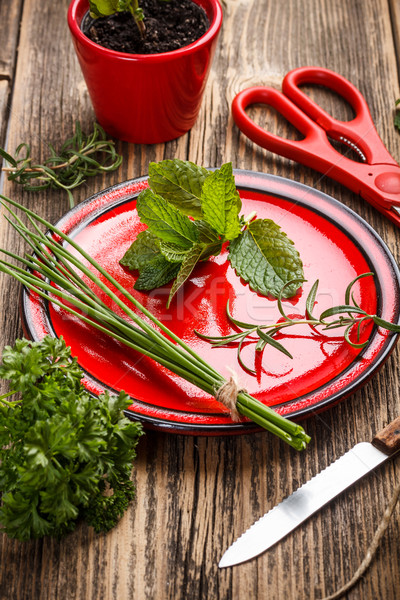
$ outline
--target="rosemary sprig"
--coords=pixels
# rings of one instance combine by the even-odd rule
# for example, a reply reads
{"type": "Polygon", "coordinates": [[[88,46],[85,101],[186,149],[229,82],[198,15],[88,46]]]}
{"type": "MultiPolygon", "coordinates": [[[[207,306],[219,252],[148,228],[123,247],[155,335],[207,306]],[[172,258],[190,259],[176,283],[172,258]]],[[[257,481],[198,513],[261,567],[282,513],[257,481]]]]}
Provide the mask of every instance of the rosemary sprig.
{"type": "MultiPolygon", "coordinates": [[[[278,298],[278,307],[281,317],[276,323],[268,325],[258,325],[237,320],[231,314],[228,301],[226,309],[228,319],[233,326],[241,331],[223,336],[206,336],[197,331],[195,332],[200,338],[209,342],[214,347],[226,346],[233,343],[237,344],[237,355],[238,361],[242,368],[252,374],[256,375],[256,371],[244,363],[241,353],[244,342],[255,343],[255,352],[262,352],[266,346],[270,345],[289,357],[293,358],[289,351],[278,341],[273,337],[279,332],[286,328],[298,325],[308,325],[314,328],[321,327],[323,331],[339,328],[344,328],[343,336],[346,342],[354,348],[362,348],[368,344],[369,338],[361,341],[361,327],[366,321],[371,321],[376,325],[393,332],[400,332],[400,325],[391,323],[375,315],[369,314],[360,307],[354,298],[353,286],[360,279],[375,274],[368,272],[360,275],[350,282],[345,291],[345,301],[343,305],[335,306],[323,311],[318,318],[313,315],[319,283],[318,279],[312,286],[306,301],[306,314],[304,318],[294,319],[285,314],[282,302],[282,297],[285,286],[283,286],[278,298]],[[356,341],[351,341],[350,334],[356,330],[356,341]]],[[[297,284],[306,280],[295,280],[297,284]]],[[[289,285],[295,282],[288,282],[284,285],[289,285]]]]}
{"type": "MultiPolygon", "coordinates": [[[[1,195],[5,206],[14,219],[7,219],[18,234],[24,238],[34,253],[21,257],[5,250],[0,250],[4,254],[19,262],[22,266],[18,266],[5,260],[0,260],[0,270],[12,276],[28,288],[51,303],[60,307],[88,323],[94,328],[112,337],[142,354],[149,357],[216,398],[227,381],[216,370],[142,305],[98,263],[69,236],[27,208],[1,195]],[[10,207],[17,207],[26,215],[31,227],[26,226],[10,207]],[[112,303],[112,309],[98,297],[105,294],[112,303]],[[118,308],[124,315],[124,319],[113,309],[118,308]],[[90,286],[83,281],[83,277],[90,282],[90,286]],[[40,226],[44,227],[47,234],[41,231],[40,226]],[[134,311],[128,304],[133,305],[134,311]]],[[[236,391],[236,407],[239,412],[279,437],[297,450],[304,449],[310,439],[301,426],[283,417],[251,396],[246,391],[236,391]]]]}
{"type": "Polygon", "coordinates": [[[58,153],[52,145],[48,144],[50,155],[42,164],[36,164],[31,157],[31,147],[26,143],[22,143],[16,148],[14,157],[7,153],[4,149],[0,148],[0,155],[9,163],[10,167],[3,167],[3,171],[7,173],[8,180],[13,181],[28,191],[36,191],[48,188],[62,188],[68,193],[70,207],[74,207],[74,200],[71,190],[82,184],[87,177],[94,176],[101,172],[117,170],[123,159],[116,151],[114,142],[107,139],[104,131],[96,122],[92,132],[88,135],[84,134],[78,121],[75,124],[75,132],[73,136],[65,141],[58,153]]]}

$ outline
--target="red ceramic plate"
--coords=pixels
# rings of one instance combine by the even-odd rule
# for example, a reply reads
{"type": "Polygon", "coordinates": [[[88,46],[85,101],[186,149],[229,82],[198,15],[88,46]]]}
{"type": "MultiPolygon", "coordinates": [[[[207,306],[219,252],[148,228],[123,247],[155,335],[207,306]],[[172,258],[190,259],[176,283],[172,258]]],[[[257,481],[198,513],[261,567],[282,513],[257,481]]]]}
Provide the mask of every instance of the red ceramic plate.
{"type": "MultiPolygon", "coordinates": [[[[386,360],[397,340],[397,335],[376,328],[370,331],[370,342],[361,350],[355,350],[345,342],[339,329],[324,333],[305,326],[289,328],[280,340],[293,355],[293,360],[269,346],[255,359],[254,344],[248,344],[243,351],[243,358],[252,367],[257,366],[257,377],[245,371],[237,364],[237,347],[213,348],[194,333],[195,329],[206,335],[224,335],[232,332],[224,310],[228,299],[234,317],[243,321],[272,323],[279,318],[276,301],[256,294],[235,273],[229,265],[226,252],[197,266],[193,275],[167,311],[165,305],[169,290],[168,286],[145,293],[133,291],[136,274],[120,266],[119,260],[142,228],[135,207],[137,194],[148,184],[143,178],[122,183],[97,194],[67,213],[57,225],[83,247],[151,311],[228,378],[232,368],[238,373],[241,385],[262,402],[272,406],[281,414],[296,418],[315,413],[345,398],[366,382],[386,360]]],[[[373,271],[376,277],[362,278],[355,287],[356,301],[367,311],[392,322],[399,322],[399,272],[387,248],[371,227],[352,211],[330,197],[300,184],[277,177],[246,171],[235,171],[236,182],[243,202],[243,215],[255,210],[259,218],[271,218],[281,226],[300,252],[307,281],[296,297],[283,302],[288,315],[304,315],[307,295],[315,279],[320,281],[315,313],[344,302],[345,290],[349,282],[362,273],[373,271]]],[[[84,383],[91,392],[98,394],[106,389],[114,391],[125,390],[133,399],[127,414],[148,426],[176,432],[199,434],[242,433],[256,429],[252,422],[233,423],[223,407],[210,396],[146,358],[95,331],[75,318],[52,306],[25,290],[22,297],[22,311],[26,334],[37,340],[48,334],[64,337],[85,373],[84,383]]]]}

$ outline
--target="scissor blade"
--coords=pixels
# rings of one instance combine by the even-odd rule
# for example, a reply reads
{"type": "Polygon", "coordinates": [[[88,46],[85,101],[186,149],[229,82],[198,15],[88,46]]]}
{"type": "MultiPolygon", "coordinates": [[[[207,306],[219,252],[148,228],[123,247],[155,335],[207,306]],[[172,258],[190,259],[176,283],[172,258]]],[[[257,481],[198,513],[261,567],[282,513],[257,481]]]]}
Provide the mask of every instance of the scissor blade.
{"type": "Polygon", "coordinates": [[[239,538],[232,545],[224,554],[219,564],[220,568],[239,564],[257,556],[278,542],[326,504],[368,473],[386,460],[388,456],[367,442],[361,442],[317,475],[295,491],[292,495],[285,499],[262,517],[239,538]]]}

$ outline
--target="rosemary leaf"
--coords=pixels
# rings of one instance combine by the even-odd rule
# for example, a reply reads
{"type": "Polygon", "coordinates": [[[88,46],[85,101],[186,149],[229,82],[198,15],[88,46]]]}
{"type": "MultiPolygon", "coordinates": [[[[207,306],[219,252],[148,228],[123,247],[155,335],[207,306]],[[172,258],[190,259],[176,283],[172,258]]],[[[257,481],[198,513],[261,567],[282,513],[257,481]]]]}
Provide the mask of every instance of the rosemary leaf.
{"type": "Polygon", "coordinates": [[[272,325],[259,325],[241,322],[232,316],[228,303],[226,309],[227,317],[233,328],[240,328],[242,331],[222,336],[208,336],[195,332],[201,338],[208,341],[214,348],[230,344],[237,344],[237,358],[240,365],[243,369],[256,376],[256,371],[245,364],[241,356],[243,342],[254,343],[256,352],[262,352],[267,345],[271,345],[288,357],[293,358],[287,349],[279,342],[273,336],[284,329],[300,325],[308,325],[313,328],[319,327],[323,330],[330,330],[344,328],[343,338],[350,346],[356,349],[364,348],[368,344],[369,339],[360,341],[362,324],[369,321],[382,328],[395,333],[400,333],[400,325],[389,322],[376,315],[371,315],[361,308],[356,301],[352,289],[355,283],[362,278],[375,275],[369,271],[358,276],[347,286],[345,293],[345,304],[332,307],[323,311],[318,318],[314,314],[318,284],[318,279],[312,286],[306,301],[306,317],[294,319],[285,314],[282,302],[282,293],[278,294],[277,306],[282,318],[272,325]],[[352,341],[351,336],[353,330],[356,334],[356,342],[352,341]]]}
{"type": "Polygon", "coordinates": [[[0,148],[0,155],[11,166],[1,169],[7,173],[8,180],[13,181],[22,186],[25,191],[38,191],[50,188],[55,189],[60,188],[66,191],[71,209],[75,203],[71,190],[79,186],[89,177],[105,172],[115,170],[122,164],[122,158],[116,151],[113,140],[107,140],[104,130],[96,123],[92,132],[88,135],[82,132],[81,126],[77,120],[74,135],[63,143],[58,154],[52,144],[47,145],[51,155],[40,164],[35,164],[32,159],[30,146],[25,142],[18,145],[14,157],[7,153],[4,149],[0,148]]]}

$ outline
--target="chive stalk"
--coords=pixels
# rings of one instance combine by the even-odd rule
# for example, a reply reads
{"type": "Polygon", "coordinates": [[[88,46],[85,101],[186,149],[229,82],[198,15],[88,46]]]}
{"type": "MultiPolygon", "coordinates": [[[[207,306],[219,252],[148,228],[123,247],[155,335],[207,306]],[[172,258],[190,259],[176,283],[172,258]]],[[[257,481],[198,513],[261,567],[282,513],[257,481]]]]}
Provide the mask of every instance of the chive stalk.
{"type": "MultiPolygon", "coordinates": [[[[7,218],[8,222],[27,243],[33,252],[22,257],[4,250],[0,250],[6,256],[20,262],[21,267],[4,260],[0,260],[0,271],[12,276],[29,289],[51,303],[60,307],[97,329],[142,354],[152,359],[216,398],[222,386],[227,383],[226,379],[150,312],[81,247],[65,233],[27,208],[0,194],[3,204],[15,220],[7,218]],[[86,276],[98,291],[105,294],[126,316],[121,317],[105,304],[92,288],[82,280],[80,273],[86,276]],[[17,216],[11,207],[19,208],[27,217],[33,231],[17,216]],[[119,294],[118,296],[96,273],[102,276],[119,294]],[[127,301],[135,307],[135,312],[128,306],[127,301]],[[41,232],[40,225],[46,229],[46,233],[41,232]],[[151,323],[141,317],[136,311],[148,319],[151,323]],[[67,249],[68,245],[78,256],[67,249]],[[81,261],[86,261],[92,269],[81,261]],[[64,240],[65,245],[57,240],[64,240]]],[[[310,439],[302,427],[280,415],[245,392],[238,390],[236,402],[237,411],[282,439],[295,449],[300,450],[305,448],[310,439]]]]}

